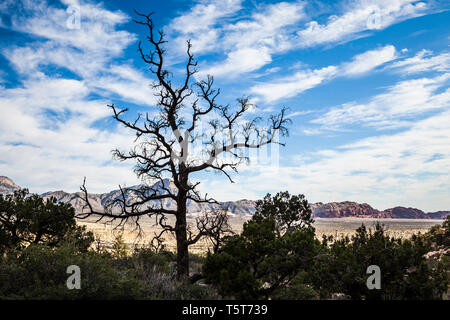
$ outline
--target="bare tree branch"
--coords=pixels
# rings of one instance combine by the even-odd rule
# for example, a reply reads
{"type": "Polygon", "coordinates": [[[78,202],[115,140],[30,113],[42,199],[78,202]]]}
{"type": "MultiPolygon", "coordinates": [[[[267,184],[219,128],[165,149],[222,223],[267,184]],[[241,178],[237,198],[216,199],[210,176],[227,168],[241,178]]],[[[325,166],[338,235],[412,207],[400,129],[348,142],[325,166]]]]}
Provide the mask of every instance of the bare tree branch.
{"type": "Polygon", "coordinates": [[[158,114],[138,114],[134,121],[129,121],[125,115],[128,109],[117,108],[114,104],[109,105],[112,111],[114,119],[136,135],[135,141],[129,151],[116,149],[112,151],[114,158],[120,161],[135,161],[135,174],[144,182],[141,186],[128,188],[119,186],[118,196],[105,202],[103,208],[99,210],[92,205],[87,189],[85,179],[80,189],[86,206],[77,218],[84,219],[93,216],[118,222],[122,226],[128,222],[134,222],[140,229],[139,218],[146,216],[153,219],[160,230],[154,237],[154,247],[161,247],[164,236],[168,233],[175,234],[177,241],[177,254],[178,276],[185,277],[188,273],[188,247],[205,237],[216,247],[220,245],[221,237],[231,232],[226,215],[222,212],[208,212],[195,222],[196,233],[189,228],[186,217],[188,201],[193,201],[202,205],[218,206],[218,202],[206,195],[202,196],[198,190],[199,183],[190,182],[190,174],[204,170],[210,170],[223,174],[233,183],[231,172],[236,172],[241,163],[250,159],[245,153],[252,149],[259,149],[270,144],[285,145],[277,140],[278,135],[284,136],[288,134],[287,126],[291,120],[286,117],[286,111],[284,107],[279,114],[271,116],[265,126],[260,126],[262,119],[258,117],[249,120],[247,116],[254,107],[248,97],[239,98],[235,107],[221,105],[218,101],[221,89],[214,89],[214,79],[209,74],[205,80],[194,82],[197,64],[193,55],[191,40],[187,41],[186,59],[182,78],[179,87],[172,80],[173,74],[166,69],[164,57],[166,40],[163,30],[156,30],[152,18],[153,13],[143,14],[135,11],[139,19],[134,21],[145,28],[147,32],[145,44],[138,42],[138,53],[156,79],[152,86],[159,110],[158,114]],[[192,147],[197,143],[201,144],[205,158],[200,157],[192,147]],[[197,133],[200,124],[207,126],[203,132],[197,133]],[[167,216],[174,217],[174,225],[169,224],[167,216]],[[169,209],[168,203],[173,203],[176,209],[169,209]],[[228,159],[224,155],[230,155],[232,160],[228,159]]]}

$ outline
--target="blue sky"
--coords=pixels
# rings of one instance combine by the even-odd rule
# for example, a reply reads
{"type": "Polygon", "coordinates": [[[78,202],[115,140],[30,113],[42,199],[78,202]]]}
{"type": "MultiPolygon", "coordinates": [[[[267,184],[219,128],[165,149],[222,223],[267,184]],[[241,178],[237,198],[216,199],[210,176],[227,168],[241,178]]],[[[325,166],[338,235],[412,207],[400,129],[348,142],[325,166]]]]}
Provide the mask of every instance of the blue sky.
{"type": "Polygon", "coordinates": [[[139,183],[132,170],[132,163],[118,163],[111,159],[111,149],[117,147],[127,149],[132,141],[132,135],[112,121],[108,103],[130,108],[132,112],[154,112],[156,108],[152,90],[149,86],[153,79],[136,52],[138,39],[146,40],[144,30],[132,22],[135,9],[144,12],[154,11],[155,24],[165,31],[167,38],[167,66],[173,73],[174,82],[179,81],[185,57],[185,40],[191,39],[199,67],[198,80],[211,73],[222,92],[220,102],[233,104],[236,98],[248,96],[257,107],[251,114],[266,117],[287,106],[292,123],[285,147],[280,149],[276,165],[269,167],[257,159],[242,167],[233,185],[220,175],[210,173],[194,176],[201,182],[200,189],[221,200],[253,199],[282,190],[305,194],[311,202],[351,201],[366,202],[379,209],[400,205],[417,207],[427,211],[450,209],[450,49],[450,7],[447,1],[408,1],[404,0],[376,1],[242,1],[238,0],[166,1],[6,1],[0,3],[0,175],[5,175],[34,192],[53,190],[77,191],[86,175],[90,191],[103,192],[116,188],[118,184],[132,185],[139,183]]]}

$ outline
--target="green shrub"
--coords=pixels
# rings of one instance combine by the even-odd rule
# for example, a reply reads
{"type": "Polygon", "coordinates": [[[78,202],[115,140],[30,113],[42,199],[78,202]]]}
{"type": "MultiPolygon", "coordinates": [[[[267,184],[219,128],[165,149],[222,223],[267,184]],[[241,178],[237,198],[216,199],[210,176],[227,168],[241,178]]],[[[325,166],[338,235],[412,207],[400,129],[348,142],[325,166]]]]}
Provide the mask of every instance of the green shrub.
{"type": "Polygon", "coordinates": [[[316,260],[310,272],[310,278],[316,289],[320,292],[321,298],[329,298],[333,292],[344,293],[350,295],[352,299],[382,299],[386,300],[397,299],[440,299],[447,286],[447,282],[444,269],[440,266],[433,268],[429,266],[423,255],[431,249],[420,237],[414,236],[410,239],[400,239],[388,236],[382,226],[377,224],[374,231],[366,229],[364,225],[359,228],[354,236],[335,240],[331,238],[324,242],[325,246],[322,252],[321,258],[316,260]],[[381,290],[369,290],[366,285],[367,276],[366,271],[369,265],[376,265],[380,267],[381,273],[381,290]]]}
{"type": "Polygon", "coordinates": [[[102,255],[92,252],[80,253],[76,248],[66,245],[54,248],[42,245],[32,245],[21,251],[10,251],[0,261],[0,298],[5,299],[129,299],[142,298],[146,296],[145,286],[139,281],[133,278],[131,274],[120,272],[113,268],[110,258],[106,255],[102,255]],[[81,289],[69,290],[65,284],[70,274],[65,273],[69,265],[76,265],[80,267],[81,273],[81,289]]]}

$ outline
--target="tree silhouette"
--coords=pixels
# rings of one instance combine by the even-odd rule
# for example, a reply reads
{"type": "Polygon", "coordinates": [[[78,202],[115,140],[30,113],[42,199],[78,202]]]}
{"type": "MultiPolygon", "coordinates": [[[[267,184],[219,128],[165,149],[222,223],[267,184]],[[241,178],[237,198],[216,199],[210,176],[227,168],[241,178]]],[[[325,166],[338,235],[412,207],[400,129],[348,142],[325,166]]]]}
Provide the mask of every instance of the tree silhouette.
{"type": "Polygon", "coordinates": [[[155,235],[154,240],[159,243],[165,233],[175,233],[177,250],[177,277],[181,279],[189,276],[189,262],[188,247],[204,237],[209,237],[216,245],[220,234],[229,229],[225,213],[208,214],[196,220],[197,231],[195,234],[188,225],[186,217],[188,200],[202,204],[218,204],[217,200],[200,195],[197,189],[199,182],[194,183],[190,181],[190,175],[206,170],[216,171],[225,174],[232,183],[230,171],[237,171],[238,165],[250,158],[243,151],[254,150],[273,143],[283,144],[278,142],[278,135],[288,135],[286,125],[289,121],[284,107],[278,115],[270,116],[266,126],[258,125],[263,119],[257,118],[248,121],[244,116],[253,106],[247,97],[237,99],[237,107],[219,105],[217,101],[221,89],[213,89],[214,78],[208,75],[206,80],[197,81],[194,79],[197,63],[191,50],[191,41],[187,41],[187,58],[184,75],[180,85],[174,84],[171,79],[173,74],[165,68],[165,35],[161,30],[155,31],[152,15],[135,12],[141,19],[134,22],[145,27],[148,33],[146,38],[150,47],[147,52],[139,41],[138,50],[142,59],[156,79],[153,85],[160,113],[155,116],[139,114],[134,121],[129,121],[124,118],[124,113],[129,110],[117,108],[114,104],[110,105],[114,119],[136,134],[135,145],[127,152],[113,150],[114,157],[121,161],[136,160],[135,173],[145,183],[137,188],[120,188],[121,196],[112,200],[106,204],[103,211],[96,211],[90,203],[85,181],[81,188],[87,210],[78,218],[86,218],[92,215],[119,220],[121,224],[131,220],[137,224],[141,216],[148,216],[154,219],[161,229],[160,233],[155,235]],[[202,145],[201,156],[191,150],[195,143],[202,145]],[[175,202],[176,209],[170,209],[163,204],[169,201],[175,202]],[[167,184],[167,177],[173,182],[174,188],[167,184]],[[168,217],[173,217],[176,223],[170,223],[168,217]],[[195,131],[201,125],[201,134],[195,131]],[[112,208],[119,208],[118,212],[114,212],[112,208]]]}

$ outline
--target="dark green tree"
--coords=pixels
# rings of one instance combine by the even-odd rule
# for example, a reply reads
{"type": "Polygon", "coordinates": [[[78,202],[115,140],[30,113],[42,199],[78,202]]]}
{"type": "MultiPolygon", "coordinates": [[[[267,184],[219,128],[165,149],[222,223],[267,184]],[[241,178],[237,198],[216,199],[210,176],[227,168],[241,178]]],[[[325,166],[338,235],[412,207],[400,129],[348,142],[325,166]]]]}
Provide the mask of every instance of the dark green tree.
{"type": "Polygon", "coordinates": [[[231,237],[217,253],[208,255],[203,268],[203,272],[207,281],[217,286],[221,294],[243,299],[267,299],[277,290],[283,287],[287,287],[300,271],[306,269],[313,261],[318,251],[320,244],[315,238],[310,209],[303,195],[290,197],[288,192],[277,194],[273,199],[269,194],[257,206],[257,211],[250,221],[244,224],[243,231],[239,236],[231,237]]]}
{"type": "Polygon", "coordinates": [[[423,234],[422,238],[435,250],[440,249],[446,249],[450,248],[450,214],[444,221],[442,225],[436,225],[430,228],[430,229],[427,233],[423,234]]]}
{"type": "Polygon", "coordinates": [[[312,218],[312,212],[307,200],[303,194],[295,195],[290,195],[288,191],[287,191],[277,193],[273,198],[270,193],[266,195],[263,200],[258,200],[256,204],[256,210],[253,219],[257,221],[268,218],[273,218],[275,221],[275,227],[278,236],[280,236],[286,232],[302,229],[311,229],[314,221],[312,218]]]}
{"type": "Polygon", "coordinates": [[[70,242],[76,246],[85,252],[93,241],[93,236],[91,232],[86,232],[85,228],[76,224],[74,208],[70,204],[58,203],[54,197],[46,200],[35,194],[30,194],[26,188],[5,196],[0,194],[0,252],[2,253],[9,249],[21,249],[31,244],[44,244],[50,246],[55,246],[63,242],[70,242]]]}

